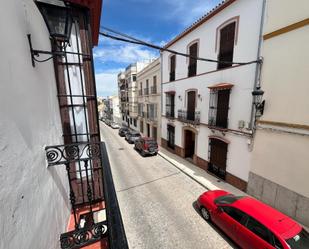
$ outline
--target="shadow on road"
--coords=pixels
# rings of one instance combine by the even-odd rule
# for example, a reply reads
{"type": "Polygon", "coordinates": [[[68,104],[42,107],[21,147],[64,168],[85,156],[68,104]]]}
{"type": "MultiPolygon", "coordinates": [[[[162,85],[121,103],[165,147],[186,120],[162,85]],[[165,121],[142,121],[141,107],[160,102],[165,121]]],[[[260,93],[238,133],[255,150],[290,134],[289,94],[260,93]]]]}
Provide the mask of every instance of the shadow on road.
{"type": "MultiPolygon", "coordinates": [[[[240,249],[240,247],[239,247],[228,237],[227,236],[221,229],[214,224],[210,222],[207,223],[224,239],[232,248],[236,249],[240,249]]],[[[192,203],[192,206],[194,209],[198,214],[201,218],[202,220],[203,218],[201,214],[200,211],[197,206],[196,201],[192,203]]],[[[205,222],[207,222],[206,220],[205,222]]]]}

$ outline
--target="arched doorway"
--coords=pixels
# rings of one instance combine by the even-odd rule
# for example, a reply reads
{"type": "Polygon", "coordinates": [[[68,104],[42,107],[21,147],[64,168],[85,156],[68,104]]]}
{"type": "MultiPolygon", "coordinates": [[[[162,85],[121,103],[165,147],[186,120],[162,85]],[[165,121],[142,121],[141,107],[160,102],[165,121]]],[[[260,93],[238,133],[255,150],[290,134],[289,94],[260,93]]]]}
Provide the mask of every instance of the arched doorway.
{"type": "Polygon", "coordinates": [[[185,158],[193,158],[195,151],[195,133],[193,131],[189,130],[184,130],[184,146],[185,152],[184,154],[185,158]]]}
{"type": "Polygon", "coordinates": [[[222,179],[225,180],[226,172],[226,167],[227,153],[228,143],[225,141],[221,139],[212,137],[209,141],[210,159],[209,157],[208,171],[209,171],[217,176],[222,179]]]}

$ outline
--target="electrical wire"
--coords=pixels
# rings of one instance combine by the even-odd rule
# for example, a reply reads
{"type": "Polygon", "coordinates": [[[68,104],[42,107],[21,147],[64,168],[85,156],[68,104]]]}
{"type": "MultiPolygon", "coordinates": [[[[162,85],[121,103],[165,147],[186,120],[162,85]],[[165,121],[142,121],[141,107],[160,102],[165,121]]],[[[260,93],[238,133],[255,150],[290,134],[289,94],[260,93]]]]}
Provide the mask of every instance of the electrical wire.
{"type": "Polygon", "coordinates": [[[166,51],[171,53],[174,54],[190,58],[197,60],[215,63],[227,64],[232,65],[230,64],[243,65],[247,65],[256,63],[260,63],[263,61],[260,59],[256,60],[247,62],[238,62],[224,61],[205,58],[192,56],[189,54],[183,53],[173,50],[156,45],[133,37],[118,31],[102,26],[101,25],[101,29],[105,30],[112,33],[116,34],[119,36],[112,35],[105,32],[99,32],[99,34],[106,37],[111,39],[129,43],[146,46],[155,49],[162,51],[166,51]]]}

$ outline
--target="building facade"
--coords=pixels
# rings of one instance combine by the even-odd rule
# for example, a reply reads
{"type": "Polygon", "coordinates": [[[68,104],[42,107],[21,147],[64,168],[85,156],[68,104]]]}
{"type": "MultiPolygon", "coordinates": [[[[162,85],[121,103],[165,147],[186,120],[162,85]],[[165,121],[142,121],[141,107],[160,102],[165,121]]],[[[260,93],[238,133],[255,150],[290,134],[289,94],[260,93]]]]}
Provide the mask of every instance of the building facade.
{"type": "Polygon", "coordinates": [[[141,71],[137,74],[138,96],[138,124],[137,122],[138,129],[136,130],[140,131],[143,136],[152,137],[160,143],[161,141],[161,130],[160,126],[161,122],[161,72],[160,57],[151,63],[141,71]]]}
{"type": "Polygon", "coordinates": [[[118,93],[120,100],[120,104],[122,116],[122,122],[127,126],[133,129],[137,129],[138,106],[137,101],[138,93],[137,88],[137,84],[136,80],[137,74],[140,71],[149,64],[151,60],[147,61],[133,63],[127,66],[124,72],[120,72],[118,75],[118,93]]]}
{"type": "Polygon", "coordinates": [[[246,190],[249,174],[251,159],[252,127],[252,92],[255,86],[255,77],[259,64],[255,63],[243,65],[235,65],[230,62],[247,62],[257,60],[258,54],[262,8],[262,1],[239,1],[229,0],[218,6],[167,44],[166,48],[189,54],[190,58],[177,55],[164,51],[161,56],[162,80],[162,115],[161,128],[162,146],[184,158],[186,158],[210,173],[242,190],[246,190]],[[220,62],[215,63],[198,60],[195,57],[216,59],[220,62]]]}
{"type": "Polygon", "coordinates": [[[273,206],[309,227],[309,184],[308,180],[309,170],[308,164],[309,160],[308,150],[309,146],[309,101],[308,97],[309,87],[308,79],[309,57],[309,21],[308,17],[309,9],[308,1],[302,0],[295,5],[290,1],[273,0],[267,1],[263,37],[263,46],[262,55],[264,59],[261,78],[261,86],[265,93],[265,110],[257,125],[248,188],[248,193],[273,206]]]}

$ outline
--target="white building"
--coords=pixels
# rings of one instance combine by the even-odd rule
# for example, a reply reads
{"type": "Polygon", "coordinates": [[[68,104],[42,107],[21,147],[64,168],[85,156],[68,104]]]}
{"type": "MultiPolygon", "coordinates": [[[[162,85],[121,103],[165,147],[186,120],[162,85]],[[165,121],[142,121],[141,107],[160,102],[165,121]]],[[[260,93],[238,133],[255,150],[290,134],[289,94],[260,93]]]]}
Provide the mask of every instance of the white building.
{"type": "Polygon", "coordinates": [[[308,96],[309,90],[308,74],[309,62],[309,20],[308,16],[309,10],[309,2],[305,0],[295,2],[287,0],[267,0],[265,20],[263,32],[263,44],[262,55],[264,59],[261,78],[261,86],[264,91],[265,107],[264,113],[258,122],[252,155],[252,163],[248,186],[248,193],[271,205],[309,227],[309,183],[308,179],[309,173],[309,100],[308,96]]]}
{"type": "Polygon", "coordinates": [[[138,94],[138,124],[137,122],[138,130],[144,135],[142,136],[152,137],[160,143],[161,137],[161,127],[160,129],[161,121],[161,76],[160,57],[151,63],[137,74],[138,94]]]}
{"type": "MultiPolygon", "coordinates": [[[[207,62],[172,54],[164,51],[161,56],[162,72],[162,127],[161,131],[162,141],[162,146],[189,160],[214,175],[241,189],[246,190],[250,168],[251,156],[252,92],[255,85],[255,74],[258,67],[256,63],[245,65],[235,65],[207,62]]],[[[238,0],[228,0],[215,8],[167,44],[165,48],[189,54],[193,57],[200,57],[229,62],[245,62],[257,60],[258,52],[263,1],[255,0],[248,1],[238,0]]]]}
{"type": "Polygon", "coordinates": [[[121,124],[122,120],[122,119],[119,106],[119,97],[117,96],[111,96],[109,97],[110,103],[110,107],[112,111],[112,118],[113,122],[115,122],[119,124],[121,124]]]}

